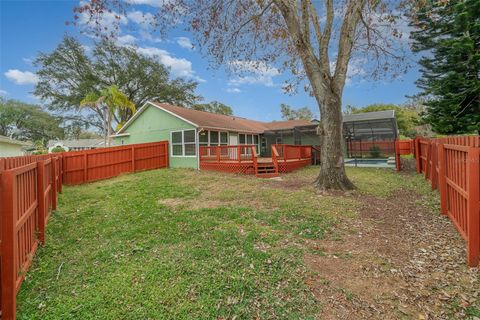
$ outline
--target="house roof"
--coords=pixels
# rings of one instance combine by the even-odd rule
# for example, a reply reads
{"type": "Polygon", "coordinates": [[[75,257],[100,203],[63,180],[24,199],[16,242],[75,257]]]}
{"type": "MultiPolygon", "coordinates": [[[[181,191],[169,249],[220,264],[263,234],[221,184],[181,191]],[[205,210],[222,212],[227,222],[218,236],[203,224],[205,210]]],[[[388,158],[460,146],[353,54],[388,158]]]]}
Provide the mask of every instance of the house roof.
{"type": "Polygon", "coordinates": [[[258,134],[268,130],[290,129],[296,126],[311,124],[310,121],[302,120],[296,120],[269,122],[264,122],[247,119],[242,117],[225,115],[202,111],[176,106],[170,104],[154,102],[150,101],[145,105],[118,131],[117,135],[122,134],[125,130],[146,108],[148,103],[149,104],[175,116],[193,125],[198,128],[225,130],[258,134]]]}
{"type": "Polygon", "coordinates": [[[80,139],[76,140],[50,140],[48,143],[48,148],[53,147],[60,144],[66,147],[71,148],[78,148],[99,147],[104,147],[104,139],[80,139]]]}
{"type": "Polygon", "coordinates": [[[0,142],[16,145],[27,146],[31,145],[30,144],[30,143],[22,141],[15,140],[5,136],[1,135],[0,136],[0,142]]]}
{"type": "Polygon", "coordinates": [[[343,115],[343,122],[364,121],[378,120],[389,119],[394,119],[395,117],[395,111],[393,110],[386,110],[384,111],[369,112],[354,114],[347,114],[343,115]]]}
{"type": "MultiPolygon", "coordinates": [[[[162,110],[200,129],[212,129],[234,131],[239,132],[260,134],[266,131],[287,130],[297,127],[315,126],[318,125],[318,121],[300,120],[277,121],[269,122],[263,122],[244,118],[236,116],[225,115],[202,111],[176,106],[166,103],[161,103],[149,101],[140,109],[134,115],[117,133],[117,135],[126,134],[124,132],[129,125],[150,105],[162,110]]],[[[366,113],[345,115],[343,117],[343,122],[366,121],[395,118],[395,113],[392,109],[386,111],[370,112],[366,113]]]]}
{"type": "Polygon", "coordinates": [[[316,125],[316,123],[312,123],[312,121],[306,120],[289,120],[285,121],[276,121],[265,123],[264,124],[267,130],[278,130],[291,129],[295,127],[300,126],[316,125]]]}

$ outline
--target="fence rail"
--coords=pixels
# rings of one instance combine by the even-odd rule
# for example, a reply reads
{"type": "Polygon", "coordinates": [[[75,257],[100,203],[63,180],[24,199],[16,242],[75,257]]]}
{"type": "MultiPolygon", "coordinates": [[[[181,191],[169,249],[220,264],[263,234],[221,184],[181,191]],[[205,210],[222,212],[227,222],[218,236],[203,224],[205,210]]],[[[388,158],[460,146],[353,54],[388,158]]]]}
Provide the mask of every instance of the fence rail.
{"type": "Polygon", "coordinates": [[[440,208],[441,214],[447,215],[452,221],[459,233],[467,241],[467,261],[470,266],[479,266],[480,254],[480,136],[458,136],[433,139],[421,137],[416,138],[414,142],[415,148],[416,168],[418,173],[423,173],[426,179],[430,180],[432,189],[439,189],[440,197],[440,208]]]}
{"type": "Polygon", "coordinates": [[[69,152],[45,155],[4,158],[0,158],[0,220],[1,224],[0,233],[0,289],[1,319],[16,319],[16,295],[32,262],[36,250],[39,244],[45,244],[45,228],[49,218],[57,206],[57,193],[62,191],[62,184],[78,184],[112,177],[125,172],[132,172],[151,169],[168,167],[168,141],[139,144],[85,151],[69,152]]]}

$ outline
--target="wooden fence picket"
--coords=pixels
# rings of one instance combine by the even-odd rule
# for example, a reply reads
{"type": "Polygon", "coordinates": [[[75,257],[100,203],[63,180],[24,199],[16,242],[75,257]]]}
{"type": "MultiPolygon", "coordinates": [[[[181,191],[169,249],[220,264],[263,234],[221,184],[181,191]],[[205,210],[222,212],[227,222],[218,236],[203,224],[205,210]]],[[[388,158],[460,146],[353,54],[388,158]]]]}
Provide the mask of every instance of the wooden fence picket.
{"type": "Polygon", "coordinates": [[[112,177],[125,172],[132,172],[151,169],[168,167],[168,141],[156,142],[84,151],[18,157],[0,158],[0,211],[1,227],[0,292],[1,318],[10,320],[16,318],[16,295],[33,259],[37,246],[45,243],[45,233],[46,225],[51,214],[57,207],[57,193],[61,193],[63,183],[76,184],[112,177]],[[123,150],[132,150],[130,159],[126,160],[123,150]],[[127,166],[123,165],[128,162],[127,166]]]}

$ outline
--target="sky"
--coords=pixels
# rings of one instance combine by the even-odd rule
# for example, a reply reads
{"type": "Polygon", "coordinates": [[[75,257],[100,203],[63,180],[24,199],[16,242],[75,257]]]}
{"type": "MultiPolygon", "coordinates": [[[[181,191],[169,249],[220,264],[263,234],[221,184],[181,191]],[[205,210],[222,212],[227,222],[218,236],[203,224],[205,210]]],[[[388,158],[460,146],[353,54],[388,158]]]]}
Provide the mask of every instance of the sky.
{"type": "MultiPolygon", "coordinates": [[[[290,74],[280,72],[275,66],[265,65],[249,74],[236,75],[219,68],[213,69],[208,62],[208,58],[192,45],[192,35],[180,29],[171,31],[167,39],[161,39],[142,22],[161,0],[126,0],[141,3],[129,8],[129,14],[121,22],[121,33],[117,41],[124,45],[135,45],[142,54],[153,56],[171,69],[172,76],[179,76],[199,81],[197,92],[206,101],[219,101],[231,106],[235,115],[263,121],[281,120],[280,104],[285,103],[295,108],[308,106],[318,118],[318,108],[315,100],[300,88],[297,94],[290,95],[283,92],[282,85],[290,74]]],[[[32,93],[37,79],[32,61],[40,52],[52,52],[65,35],[71,35],[80,40],[87,48],[92,46],[93,38],[81,33],[78,26],[66,25],[66,21],[71,21],[73,17],[73,8],[78,5],[79,1],[58,0],[54,1],[32,0],[0,0],[0,95],[6,98],[16,99],[30,103],[42,104],[32,93]]],[[[415,66],[399,79],[394,80],[384,79],[376,81],[359,77],[355,77],[349,80],[345,88],[343,98],[343,107],[350,105],[360,107],[375,103],[388,103],[401,104],[407,101],[406,96],[417,93],[414,82],[418,77],[418,67],[415,66]]],[[[356,64],[355,69],[362,69],[361,60],[360,65],[356,64]]]]}

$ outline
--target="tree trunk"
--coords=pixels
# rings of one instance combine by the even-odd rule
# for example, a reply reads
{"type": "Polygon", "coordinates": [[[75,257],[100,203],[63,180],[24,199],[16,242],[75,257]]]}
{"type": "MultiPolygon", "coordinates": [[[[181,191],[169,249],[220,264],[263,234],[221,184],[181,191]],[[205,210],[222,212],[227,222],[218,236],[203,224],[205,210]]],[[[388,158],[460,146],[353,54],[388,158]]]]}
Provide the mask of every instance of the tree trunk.
{"type": "Polygon", "coordinates": [[[322,190],[351,190],[355,188],[353,184],[348,178],[345,171],[344,162],[344,149],[343,128],[341,106],[341,97],[333,92],[327,89],[327,93],[321,98],[320,109],[321,116],[320,129],[319,127],[321,149],[320,172],[315,182],[316,187],[322,190]]]}
{"type": "Polygon", "coordinates": [[[107,109],[108,115],[108,130],[107,143],[109,148],[111,145],[111,138],[112,130],[111,126],[112,120],[112,115],[110,111],[110,110],[107,109]]]}

